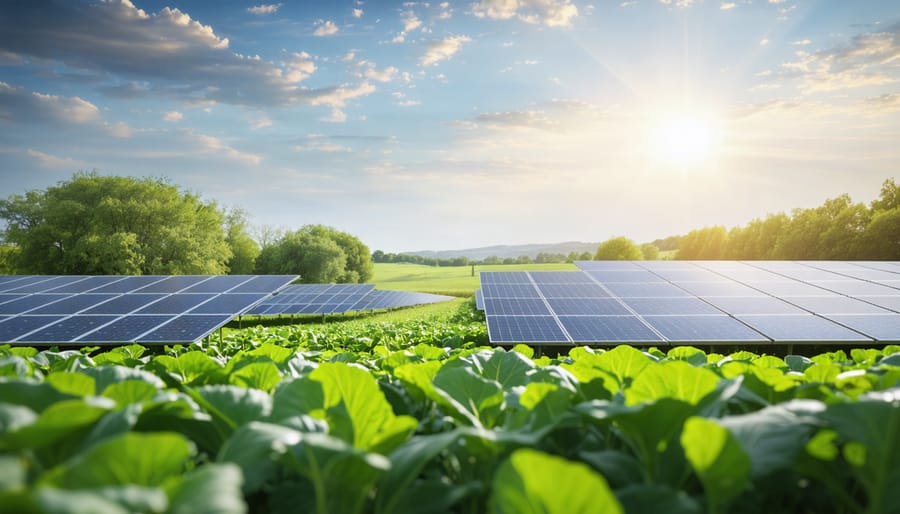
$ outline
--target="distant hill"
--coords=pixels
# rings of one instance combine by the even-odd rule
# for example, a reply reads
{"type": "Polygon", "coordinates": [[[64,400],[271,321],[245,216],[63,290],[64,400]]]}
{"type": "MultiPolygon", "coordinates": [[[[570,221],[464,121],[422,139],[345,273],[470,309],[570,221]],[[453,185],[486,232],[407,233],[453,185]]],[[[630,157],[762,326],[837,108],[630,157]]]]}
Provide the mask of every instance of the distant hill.
{"type": "Polygon", "coordinates": [[[563,243],[512,245],[502,245],[456,250],[431,251],[427,250],[407,252],[401,252],[405,254],[444,259],[449,258],[466,257],[471,260],[482,260],[487,257],[496,256],[502,258],[527,256],[533,259],[540,253],[562,254],[567,255],[573,251],[578,253],[589,252],[593,255],[596,251],[600,243],[590,242],[561,242],[563,243]]]}

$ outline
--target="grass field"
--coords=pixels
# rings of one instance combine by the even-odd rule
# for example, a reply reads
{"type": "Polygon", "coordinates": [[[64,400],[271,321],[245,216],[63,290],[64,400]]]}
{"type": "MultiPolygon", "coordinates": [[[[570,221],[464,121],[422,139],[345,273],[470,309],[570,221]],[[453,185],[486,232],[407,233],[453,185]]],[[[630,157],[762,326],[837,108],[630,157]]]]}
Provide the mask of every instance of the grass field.
{"type": "Polygon", "coordinates": [[[371,282],[375,284],[377,289],[388,290],[400,290],[459,296],[471,296],[479,286],[479,271],[509,271],[532,270],[548,271],[557,270],[578,270],[576,266],[567,263],[549,264],[501,265],[475,265],[475,273],[473,277],[471,266],[457,267],[437,267],[404,263],[376,263],[374,277],[371,282]]]}

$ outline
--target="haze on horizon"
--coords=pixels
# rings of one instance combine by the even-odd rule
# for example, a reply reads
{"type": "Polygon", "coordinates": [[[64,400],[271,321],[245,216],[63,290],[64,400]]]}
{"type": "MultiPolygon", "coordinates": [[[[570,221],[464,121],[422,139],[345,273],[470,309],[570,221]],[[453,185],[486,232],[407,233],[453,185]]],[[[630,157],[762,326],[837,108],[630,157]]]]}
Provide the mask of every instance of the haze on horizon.
{"type": "Polygon", "coordinates": [[[107,174],[163,177],[186,189],[250,213],[252,224],[291,228],[318,222],[355,234],[371,248],[394,252],[570,241],[600,241],[619,234],[643,242],[714,224],[735,226],[770,213],[814,206],[843,192],[864,203],[875,198],[884,179],[896,176],[900,161],[900,3],[826,0],[645,0],[613,2],[558,0],[407,2],[364,1],[255,3],[251,2],[14,0],[0,4],[0,197],[46,188],[85,169],[107,174]]]}

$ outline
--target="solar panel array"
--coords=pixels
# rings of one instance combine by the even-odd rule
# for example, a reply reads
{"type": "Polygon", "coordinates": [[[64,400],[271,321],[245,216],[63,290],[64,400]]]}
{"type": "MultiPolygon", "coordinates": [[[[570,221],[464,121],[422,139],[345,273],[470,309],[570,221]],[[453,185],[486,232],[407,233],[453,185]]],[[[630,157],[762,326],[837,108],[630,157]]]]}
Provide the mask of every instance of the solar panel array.
{"type": "Polygon", "coordinates": [[[187,275],[183,276],[0,276],[0,342],[40,344],[65,343],[189,343],[201,339],[263,299],[295,280],[297,276],[275,275],[257,276],[247,275],[208,276],[187,275]]]}
{"type": "Polygon", "coordinates": [[[582,271],[481,272],[481,290],[490,339],[493,343],[676,343],[851,343],[900,342],[900,262],[824,261],[576,261],[582,271]]]}
{"type": "Polygon", "coordinates": [[[401,307],[441,302],[453,299],[454,297],[403,291],[390,291],[374,290],[374,285],[368,284],[298,284],[287,287],[277,295],[267,299],[248,311],[247,314],[258,315],[303,314],[329,314],[401,307]]]}

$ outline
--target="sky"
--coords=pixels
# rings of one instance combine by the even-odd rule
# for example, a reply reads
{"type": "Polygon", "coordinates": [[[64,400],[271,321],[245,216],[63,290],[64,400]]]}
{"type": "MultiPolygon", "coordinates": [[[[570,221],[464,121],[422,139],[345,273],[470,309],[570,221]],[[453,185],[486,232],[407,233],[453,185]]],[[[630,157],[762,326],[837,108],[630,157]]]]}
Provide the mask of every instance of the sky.
{"type": "Polygon", "coordinates": [[[844,192],[860,203],[875,199],[884,180],[900,173],[900,2],[893,0],[508,0],[401,2],[366,0],[260,3],[253,1],[210,2],[186,0],[7,0],[0,3],[0,197],[45,189],[88,169],[103,174],[161,178],[224,207],[245,209],[254,226],[289,230],[317,222],[354,234],[371,248],[391,252],[458,249],[492,245],[604,240],[622,235],[641,243],[711,225],[738,226],[771,213],[815,206],[844,192]]]}

